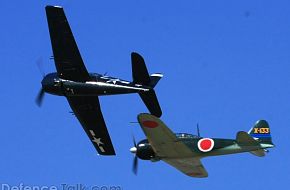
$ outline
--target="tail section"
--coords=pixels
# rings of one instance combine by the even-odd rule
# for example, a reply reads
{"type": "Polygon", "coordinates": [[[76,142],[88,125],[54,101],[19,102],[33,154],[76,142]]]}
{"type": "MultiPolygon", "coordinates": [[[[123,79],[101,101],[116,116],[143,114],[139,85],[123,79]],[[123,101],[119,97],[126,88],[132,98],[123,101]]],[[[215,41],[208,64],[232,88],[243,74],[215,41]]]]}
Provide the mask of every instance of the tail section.
{"type": "Polygon", "coordinates": [[[251,149],[253,148],[251,147],[255,147],[254,150],[248,150],[247,151],[256,156],[262,157],[265,156],[265,149],[260,146],[262,145],[249,134],[247,132],[241,131],[237,133],[236,140],[239,145],[240,146],[246,149],[250,148],[251,149]]]}
{"type": "Polygon", "coordinates": [[[256,139],[261,144],[268,144],[273,145],[271,136],[269,124],[264,120],[261,120],[257,121],[253,128],[248,132],[249,135],[256,139]]]}
{"type": "Polygon", "coordinates": [[[162,74],[157,73],[150,76],[149,76],[147,68],[145,64],[145,62],[142,56],[137,53],[133,52],[131,55],[132,66],[133,82],[137,84],[143,85],[153,88],[148,91],[146,92],[140,92],[139,94],[144,103],[150,112],[152,114],[158,117],[162,116],[162,112],[156,95],[154,89],[153,89],[159,81],[163,76],[162,74]]]}
{"type": "Polygon", "coordinates": [[[267,148],[271,148],[275,146],[273,145],[272,140],[268,123],[264,120],[261,120],[257,121],[253,128],[252,127],[248,133],[243,131],[238,132],[236,138],[237,144],[245,150],[256,156],[262,157],[265,156],[265,152],[268,152],[267,148]]]}

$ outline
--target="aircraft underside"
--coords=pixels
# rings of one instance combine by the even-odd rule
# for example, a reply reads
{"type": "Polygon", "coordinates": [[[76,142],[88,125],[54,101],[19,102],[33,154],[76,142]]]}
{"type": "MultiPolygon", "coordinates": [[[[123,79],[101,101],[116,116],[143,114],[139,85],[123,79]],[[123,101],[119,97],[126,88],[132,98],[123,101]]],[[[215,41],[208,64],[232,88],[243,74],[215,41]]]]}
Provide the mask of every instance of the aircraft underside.
{"type": "Polygon", "coordinates": [[[98,82],[88,81],[90,82],[83,83],[67,82],[63,82],[63,89],[65,93],[66,96],[94,96],[99,95],[97,96],[105,95],[109,95],[124,94],[133,93],[144,92],[149,91],[149,89],[137,87],[133,85],[112,84],[104,82],[98,82]]]}

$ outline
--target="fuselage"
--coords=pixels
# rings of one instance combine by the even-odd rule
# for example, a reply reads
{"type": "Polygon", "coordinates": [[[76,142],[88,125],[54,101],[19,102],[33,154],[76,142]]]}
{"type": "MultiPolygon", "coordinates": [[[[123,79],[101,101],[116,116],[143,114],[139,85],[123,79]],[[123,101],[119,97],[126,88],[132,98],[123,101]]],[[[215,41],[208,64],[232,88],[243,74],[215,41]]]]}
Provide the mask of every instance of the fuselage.
{"type": "MultiPolygon", "coordinates": [[[[210,138],[205,138],[190,134],[184,133],[176,133],[177,140],[183,142],[192,152],[191,156],[195,157],[202,158],[210,156],[214,156],[232,154],[246,152],[254,151],[256,150],[270,148],[274,145],[266,144],[261,144],[261,146],[240,146],[235,139],[210,138]],[[211,145],[205,144],[203,148],[201,144],[203,140],[207,140],[211,142],[211,145]]],[[[141,159],[155,161],[161,160],[162,158],[155,154],[153,149],[147,139],[144,139],[137,144],[137,156],[141,159]]]]}
{"type": "Polygon", "coordinates": [[[54,95],[63,96],[97,96],[106,95],[123,94],[143,92],[149,91],[152,87],[133,83],[125,80],[95,73],[90,73],[90,80],[85,82],[79,82],[67,80],[59,78],[58,73],[50,73],[44,77],[41,83],[43,88],[46,92],[54,95]]]}

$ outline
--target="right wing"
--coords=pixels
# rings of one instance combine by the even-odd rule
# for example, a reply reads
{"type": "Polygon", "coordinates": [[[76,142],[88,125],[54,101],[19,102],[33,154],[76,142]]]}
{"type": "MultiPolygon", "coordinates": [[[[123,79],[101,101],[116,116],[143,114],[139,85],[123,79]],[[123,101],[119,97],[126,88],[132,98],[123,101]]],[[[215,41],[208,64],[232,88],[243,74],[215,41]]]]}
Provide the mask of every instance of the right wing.
{"type": "Polygon", "coordinates": [[[46,6],[46,12],[51,41],[53,51],[54,59],[57,71],[60,78],[80,82],[84,82],[90,80],[89,74],[84,64],[76,43],[74,38],[70,27],[62,7],[54,6],[46,6]]]}
{"type": "Polygon", "coordinates": [[[178,140],[173,132],[158,118],[153,115],[149,114],[138,114],[138,121],[142,128],[148,140],[157,156],[159,157],[167,163],[171,165],[185,174],[194,177],[207,177],[208,175],[202,164],[198,158],[194,158],[193,152],[181,141],[178,140]]]}
{"type": "Polygon", "coordinates": [[[67,99],[74,113],[78,119],[87,134],[100,155],[115,155],[114,147],[113,146],[108,132],[106,126],[100,107],[98,97],[96,96],[76,96],[74,97],[67,97],[67,99]]]}

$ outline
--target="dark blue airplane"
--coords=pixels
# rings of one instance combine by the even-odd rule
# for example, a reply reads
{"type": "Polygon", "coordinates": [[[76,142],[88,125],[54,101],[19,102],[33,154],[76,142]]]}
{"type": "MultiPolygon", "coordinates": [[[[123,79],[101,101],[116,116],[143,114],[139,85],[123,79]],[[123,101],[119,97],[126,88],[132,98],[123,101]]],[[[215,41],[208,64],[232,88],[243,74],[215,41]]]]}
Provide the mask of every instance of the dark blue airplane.
{"type": "Polygon", "coordinates": [[[46,6],[46,12],[54,59],[57,73],[52,73],[45,75],[41,83],[42,87],[36,99],[37,103],[40,107],[45,93],[66,97],[75,115],[76,116],[94,145],[99,154],[104,155],[116,155],[101,111],[98,96],[119,94],[138,93],[150,112],[157,117],[161,116],[162,112],[155,93],[154,88],[163,75],[159,73],[149,75],[143,58],[138,54],[133,52],[131,55],[132,64],[133,82],[131,82],[117,78],[99,74],[88,72],[84,64],[63,9],[64,8],[57,6],[46,6]]]}

